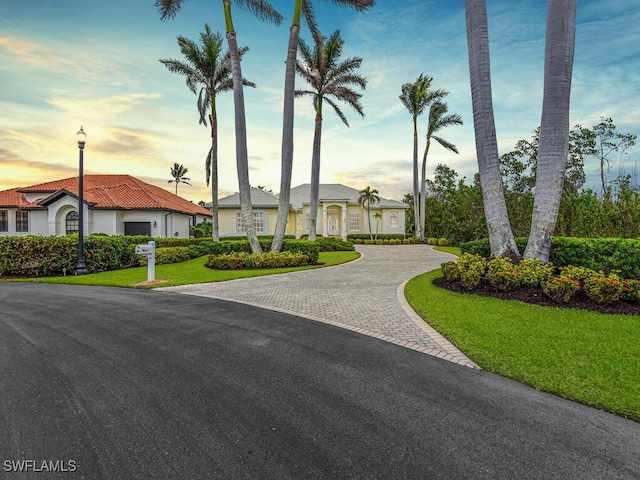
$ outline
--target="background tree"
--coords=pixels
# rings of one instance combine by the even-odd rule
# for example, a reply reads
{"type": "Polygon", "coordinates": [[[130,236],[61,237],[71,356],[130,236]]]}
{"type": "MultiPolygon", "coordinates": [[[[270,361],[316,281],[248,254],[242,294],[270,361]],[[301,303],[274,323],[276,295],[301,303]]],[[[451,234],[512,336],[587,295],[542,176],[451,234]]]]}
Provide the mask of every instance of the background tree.
{"type": "Polygon", "coordinates": [[[168,183],[175,183],[175,193],[177,196],[178,184],[182,183],[192,186],[189,182],[191,179],[185,176],[188,172],[188,168],[186,168],[182,165],[174,162],[174,166],[171,168],[170,173],[173,178],[172,180],[168,180],[168,183]]]}
{"type": "MultiPolygon", "coordinates": [[[[205,166],[207,187],[211,178],[212,198],[212,240],[219,241],[218,188],[218,125],[216,103],[216,96],[220,93],[233,90],[230,55],[222,52],[223,37],[219,32],[213,33],[206,23],[205,30],[200,36],[200,46],[193,41],[182,36],[177,37],[180,50],[187,62],[174,59],[163,59],[159,60],[173,73],[177,73],[186,77],[186,86],[198,97],[197,106],[199,114],[199,123],[207,126],[207,116],[211,127],[211,146],[206,159],[205,166]]],[[[255,87],[255,84],[243,78],[243,86],[255,87]]],[[[240,48],[240,55],[245,54],[248,48],[240,48]]]]}
{"type": "Polygon", "coordinates": [[[448,93],[443,90],[430,90],[431,83],[434,79],[421,73],[415,82],[402,84],[401,91],[400,100],[412,116],[413,130],[413,204],[414,212],[415,230],[416,236],[420,235],[424,230],[424,226],[419,223],[422,218],[420,211],[421,202],[419,200],[420,196],[419,177],[418,148],[418,134],[417,119],[433,101],[444,98],[448,93]]]}
{"type": "Polygon", "coordinates": [[[476,148],[486,221],[492,256],[503,256],[516,259],[520,256],[509,221],[500,169],[492,99],[490,64],[486,0],[465,0],[465,10],[469,64],[476,148]]]}
{"type": "Polygon", "coordinates": [[[359,192],[358,203],[364,208],[366,207],[370,237],[373,242],[373,236],[371,224],[371,217],[370,210],[371,204],[377,204],[380,200],[379,193],[377,189],[372,189],[368,186],[359,192]]]}
{"type": "MultiPolygon", "coordinates": [[[[291,181],[293,162],[294,102],[295,94],[296,57],[299,41],[301,18],[302,13],[315,37],[317,31],[312,0],[294,0],[294,7],[286,60],[283,111],[283,124],[281,158],[281,180],[278,211],[275,230],[271,250],[276,251],[281,250],[289,214],[291,181]]],[[[374,4],[374,0],[330,0],[335,4],[352,7],[359,11],[363,11],[370,7],[374,4]]]]}
{"type": "Polygon", "coordinates": [[[349,122],[336,102],[344,102],[362,116],[364,115],[360,99],[362,95],[350,87],[355,86],[365,90],[367,79],[354,72],[360,67],[362,60],[359,56],[340,61],[343,49],[344,40],[340,36],[340,32],[336,31],[327,40],[318,33],[315,36],[315,45],[313,50],[300,38],[299,45],[301,59],[297,63],[297,71],[313,89],[309,90],[296,90],[296,96],[311,96],[316,115],[313,143],[311,180],[310,187],[310,205],[309,240],[315,241],[317,228],[317,214],[319,199],[319,186],[321,155],[321,142],[324,102],[328,103],[346,126],[349,127],[349,122]]]}
{"type": "Polygon", "coordinates": [[[569,128],[570,96],[575,43],[576,15],[576,0],[548,0],[545,57],[543,105],[540,132],[540,143],[537,161],[536,182],[531,228],[526,249],[524,253],[524,258],[538,258],[544,263],[548,262],[552,237],[557,221],[563,190],[569,143],[569,128]]]}
{"type": "Polygon", "coordinates": [[[635,145],[636,135],[628,134],[622,134],[615,131],[616,127],[611,118],[602,117],[600,123],[593,127],[595,138],[596,147],[593,156],[597,158],[599,162],[601,185],[601,192],[604,197],[607,190],[606,183],[607,185],[605,169],[608,174],[610,167],[610,155],[615,152],[620,154],[621,158],[627,151],[627,150],[635,145]]]}
{"type": "Polygon", "coordinates": [[[462,125],[462,118],[457,114],[447,114],[448,110],[447,104],[439,100],[435,100],[431,105],[428,120],[428,127],[426,135],[426,144],[423,156],[421,176],[421,193],[420,202],[421,200],[420,213],[421,217],[419,223],[422,229],[419,236],[423,240],[425,239],[426,195],[425,189],[426,187],[426,166],[427,158],[430,148],[432,139],[448,150],[458,154],[458,150],[456,146],[435,133],[449,126],[456,125],[462,125]]]}
{"type": "MultiPolygon", "coordinates": [[[[238,176],[240,205],[247,236],[252,252],[262,252],[255,229],[250,194],[245,107],[243,91],[243,80],[241,68],[241,57],[237,42],[235,29],[233,23],[231,4],[231,0],[222,0],[226,29],[226,33],[231,61],[234,97],[236,152],[236,161],[238,176]]],[[[261,20],[273,22],[278,25],[282,20],[281,14],[277,12],[267,0],[236,0],[237,5],[248,10],[261,20]]],[[[175,17],[185,0],[156,0],[155,5],[158,9],[162,20],[175,17]]]]}

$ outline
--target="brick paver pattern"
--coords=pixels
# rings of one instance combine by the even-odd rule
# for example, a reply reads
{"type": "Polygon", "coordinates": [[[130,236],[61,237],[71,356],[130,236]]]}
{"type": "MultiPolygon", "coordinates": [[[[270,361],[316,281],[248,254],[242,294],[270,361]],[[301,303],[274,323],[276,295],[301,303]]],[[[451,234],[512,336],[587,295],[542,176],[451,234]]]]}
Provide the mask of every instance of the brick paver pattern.
{"type": "Polygon", "coordinates": [[[428,245],[404,245],[400,246],[372,245],[356,245],[362,256],[357,261],[325,268],[222,282],[159,288],[155,291],[164,291],[229,300],[291,314],[344,328],[473,368],[479,368],[474,363],[431,327],[413,311],[404,298],[404,285],[410,279],[425,272],[438,268],[443,261],[454,259],[452,255],[434,250],[428,245]]]}

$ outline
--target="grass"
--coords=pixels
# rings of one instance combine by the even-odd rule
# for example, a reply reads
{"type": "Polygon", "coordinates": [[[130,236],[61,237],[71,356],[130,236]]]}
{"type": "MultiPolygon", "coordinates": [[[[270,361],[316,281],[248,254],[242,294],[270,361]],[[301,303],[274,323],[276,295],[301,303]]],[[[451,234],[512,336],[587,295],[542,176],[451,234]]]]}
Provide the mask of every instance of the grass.
{"type": "Polygon", "coordinates": [[[483,369],[515,380],[541,390],[635,420],[640,420],[640,316],[608,315],[579,310],[535,306],[516,301],[507,301],[468,294],[457,294],[434,286],[431,281],[440,276],[440,269],[417,277],[408,282],[405,292],[407,299],[416,312],[483,369]]]}
{"type": "MultiPolygon", "coordinates": [[[[167,282],[144,286],[140,288],[148,288],[223,281],[235,279],[275,274],[312,269],[336,265],[358,259],[360,254],[354,251],[340,251],[338,252],[321,252],[319,258],[319,264],[301,267],[265,269],[261,270],[214,270],[204,267],[207,256],[175,264],[156,265],[155,278],[169,280],[167,282]]],[[[139,283],[147,280],[147,266],[91,274],[80,276],[52,277],[32,279],[22,279],[17,281],[24,281],[46,283],[91,285],[121,287],[134,287],[139,283]]]]}
{"type": "Polygon", "coordinates": [[[434,247],[434,250],[454,254],[452,255],[460,256],[461,252],[459,247],[447,246],[436,246],[438,247],[434,247]]]}

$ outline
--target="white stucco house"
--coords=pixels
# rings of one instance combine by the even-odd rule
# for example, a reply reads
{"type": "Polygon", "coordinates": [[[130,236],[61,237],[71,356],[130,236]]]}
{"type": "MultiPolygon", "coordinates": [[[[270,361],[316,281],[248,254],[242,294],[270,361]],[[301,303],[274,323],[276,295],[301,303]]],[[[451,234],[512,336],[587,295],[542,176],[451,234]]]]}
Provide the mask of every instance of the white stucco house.
{"type": "MultiPolygon", "coordinates": [[[[155,237],[168,237],[189,238],[192,226],[206,220],[211,221],[211,211],[158,187],[149,184],[129,175],[84,175],[83,201],[84,234],[101,233],[112,235],[130,235],[145,234],[155,237]]],[[[26,235],[33,234],[61,236],[78,231],[78,176],[45,183],[0,191],[0,235],[26,235]]]]}
{"type": "MultiPolygon", "coordinates": [[[[319,184],[319,196],[317,234],[325,236],[339,236],[346,240],[348,234],[369,234],[369,226],[366,208],[361,207],[358,200],[360,190],[340,184],[319,184]]],[[[405,212],[410,206],[402,202],[381,198],[379,202],[370,206],[372,232],[382,234],[405,234],[405,212]]],[[[285,234],[294,235],[298,238],[309,233],[310,203],[310,184],[304,184],[291,189],[289,220],[285,234]]],[[[255,227],[258,234],[274,234],[277,215],[278,196],[260,189],[252,188],[251,193],[255,227]]],[[[245,232],[240,210],[239,193],[219,199],[220,236],[240,235],[245,232]]]]}

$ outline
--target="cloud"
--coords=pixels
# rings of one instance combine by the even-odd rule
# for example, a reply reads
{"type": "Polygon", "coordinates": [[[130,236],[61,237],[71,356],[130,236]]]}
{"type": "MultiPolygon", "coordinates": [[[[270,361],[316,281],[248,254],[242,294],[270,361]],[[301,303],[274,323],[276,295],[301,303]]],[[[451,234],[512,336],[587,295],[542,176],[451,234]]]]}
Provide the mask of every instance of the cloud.
{"type": "Polygon", "coordinates": [[[113,116],[128,112],[139,108],[148,101],[162,97],[162,95],[157,93],[146,94],[142,93],[130,93],[105,97],[90,98],[86,95],[79,95],[68,92],[60,92],[59,94],[47,100],[48,103],[60,109],[80,117],[86,115],[86,112],[99,112],[102,117],[109,115],[113,116]]]}
{"type": "Polygon", "coordinates": [[[34,67],[56,73],[61,73],[67,75],[83,75],[87,73],[85,68],[71,59],[60,55],[50,48],[38,44],[30,41],[15,37],[0,36],[0,49],[4,50],[4,54],[15,58],[21,63],[29,67],[34,67]]]}

